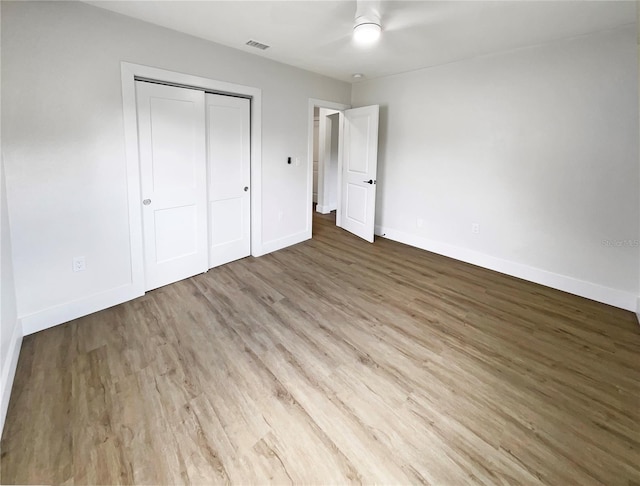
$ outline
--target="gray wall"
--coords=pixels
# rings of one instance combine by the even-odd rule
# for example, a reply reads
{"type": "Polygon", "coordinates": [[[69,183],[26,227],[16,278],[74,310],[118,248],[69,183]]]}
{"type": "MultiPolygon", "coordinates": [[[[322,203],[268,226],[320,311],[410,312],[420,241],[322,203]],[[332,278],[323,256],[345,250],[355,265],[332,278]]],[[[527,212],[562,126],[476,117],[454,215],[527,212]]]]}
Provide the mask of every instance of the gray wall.
{"type": "MultiPolygon", "coordinates": [[[[0,436],[3,429],[14,375],[20,348],[22,333],[17,317],[13,268],[12,261],[11,240],[6,192],[4,165],[1,152],[0,153],[0,436]]],[[[0,122],[0,133],[2,132],[0,122]]]]}
{"type": "Polygon", "coordinates": [[[639,253],[635,241],[639,239],[638,94],[638,63],[635,25],[623,28],[468,60],[353,85],[352,106],[381,104],[381,123],[377,217],[378,229],[391,238],[634,310],[638,293],[639,253]],[[471,232],[473,222],[481,225],[478,235],[471,232]]]}
{"type": "Polygon", "coordinates": [[[0,156],[0,367],[0,435],[1,435],[8,406],[9,398],[21,343],[22,333],[17,317],[13,268],[11,254],[11,242],[7,206],[4,171],[2,161],[0,156]]]}
{"type": "Polygon", "coordinates": [[[36,316],[124,285],[131,280],[125,154],[120,74],[121,60],[262,89],[262,216],[263,244],[304,233],[309,207],[306,200],[308,164],[286,165],[287,155],[307,159],[308,98],[319,98],[348,104],[350,100],[351,85],[77,2],[2,2],[2,44],[3,142],[12,228],[18,309],[20,317],[36,316]],[[86,257],[86,272],[72,273],[71,262],[75,255],[86,257]]]}

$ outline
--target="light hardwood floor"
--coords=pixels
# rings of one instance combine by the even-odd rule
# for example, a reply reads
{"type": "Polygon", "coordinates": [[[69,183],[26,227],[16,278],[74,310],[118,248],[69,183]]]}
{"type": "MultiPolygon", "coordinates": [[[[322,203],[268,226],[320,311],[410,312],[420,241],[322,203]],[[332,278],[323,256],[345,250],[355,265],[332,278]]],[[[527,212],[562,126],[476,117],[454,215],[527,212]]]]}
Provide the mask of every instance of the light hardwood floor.
{"type": "Polygon", "coordinates": [[[640,329],[633,314],[382,239],[371,245],[333,227],[331,218],[316,217],[313,240],[258,259],[248,258],[157,290],[142,298],[25,338],[2,442],[1,483],[138,484],[389,483],[469,484],[640,485],[640,329]]]}

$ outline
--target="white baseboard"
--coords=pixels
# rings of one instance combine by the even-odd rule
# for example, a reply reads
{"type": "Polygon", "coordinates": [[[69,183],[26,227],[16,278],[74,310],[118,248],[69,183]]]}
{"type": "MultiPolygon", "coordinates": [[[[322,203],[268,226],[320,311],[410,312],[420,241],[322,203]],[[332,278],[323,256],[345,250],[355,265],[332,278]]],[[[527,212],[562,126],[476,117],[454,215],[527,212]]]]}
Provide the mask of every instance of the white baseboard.
{"type": "Polygon", "coordinates": [[[389,228],[376,226],[376,234],[392,240],[468,263],[509,275],[606,304],[639,313],[640,320],[640,299],[633,293],[599,285],[585,281],[514,262],[490,256],[482,253],[436,241],[389,228]]]}
{"type": "Polygon", "coordinates": [[[329,205],[323,205],[325,206],[319,205],[317,205],[316,208],[316,212],[323,214],[328,214],[331,210],[329,205]]]}
{"type": "Polygon", "coordinates": [[[48,308],[41,311],[24,316],[20,316],[19,320],[22,326],[22,330],[25,336],[90,314],[108,308],[144,295],[144,289],[129,283],[125,285],[94,294],[87,297],[48,308]]]}
{"type": "Polygon", "coordinates": [[[10,398],[22,342],[23,334],[20,323],[16,321],[7,354],[4,358],[2,365],[0,380],[0,436],[1,436],[4,426],[10,398]]]}
{"type": "Polygon", "coordinates": [[[311,238],[311,234],[310,231],[305,231],[298,233],[282,238],[263,243],[260,255],[252,255],[255,256],[259,256],[267,254],[302,242],[307,240],[311,238]]]}
{"type": "MultiPolygon", "coordinates": [[[[74,301],[54,306],[32,314],[20,316],[19,320],[24,336],[29,335],[92,313],[117,305],[144,295],[144,288],[140,285],[135,285],[130,283],[74,301]]],[[[262,244],[258,251],[252,251],[252,256],[259,256],[305,241],[311,237],[310,231],[304,231],[287,237],[275,240],[262,244]]]]}
{"type": "Polygon", "coordinates": [[[327,214],[331,212],[332,211],[336,211],[337,209],[337,203],[331,203],[333,204],[323,205],[317,205],[316,208],[316,212],[323,214],[327,214]]]}
{"type": "Polygon", "coordinates": [[[640,323],[640,297],[637,298],[636,309],[636,315],[639,325],[640,323]]]}

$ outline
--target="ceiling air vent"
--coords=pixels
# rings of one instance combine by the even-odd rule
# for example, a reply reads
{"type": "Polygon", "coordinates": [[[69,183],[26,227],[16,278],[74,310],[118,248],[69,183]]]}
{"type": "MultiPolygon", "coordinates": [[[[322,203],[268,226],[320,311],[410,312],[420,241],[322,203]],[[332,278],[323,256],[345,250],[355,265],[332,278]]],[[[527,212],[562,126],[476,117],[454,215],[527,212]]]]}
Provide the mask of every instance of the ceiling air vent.
{"type": "Polygon", "coordinates": [[[269,46],[253,40],[250,40],[246,42],[246,45],[263,50],[265,50],[269,48],[271,46],[269,46]]]}

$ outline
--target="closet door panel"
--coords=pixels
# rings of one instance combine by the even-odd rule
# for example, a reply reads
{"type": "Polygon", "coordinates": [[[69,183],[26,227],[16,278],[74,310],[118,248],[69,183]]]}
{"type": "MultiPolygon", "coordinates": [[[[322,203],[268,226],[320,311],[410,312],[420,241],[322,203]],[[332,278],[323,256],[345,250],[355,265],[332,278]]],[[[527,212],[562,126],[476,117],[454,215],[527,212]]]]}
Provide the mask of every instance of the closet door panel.
{"type": "Polygon", "coordinates": [[[205,94],[201,91],[136,81],[141,180],[146,291],[207,271],[207,189],[205,127],[205,94]]]}
{"type": "Polygon", "coordinates": [[[250,179],[250,103],[248,99],[220,95],[206,94],[207,131],[207,148],[209,183],[209,268],[215,267],[250,255],[250,200],[251,196],[250,179]]]}

